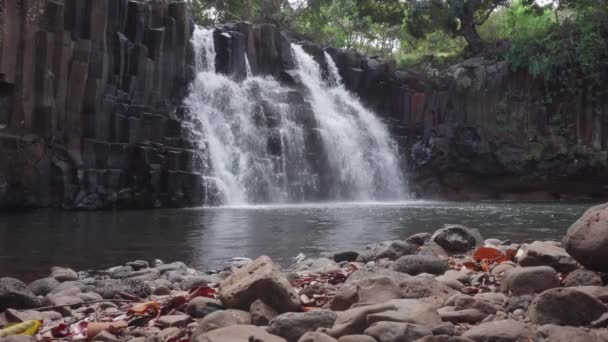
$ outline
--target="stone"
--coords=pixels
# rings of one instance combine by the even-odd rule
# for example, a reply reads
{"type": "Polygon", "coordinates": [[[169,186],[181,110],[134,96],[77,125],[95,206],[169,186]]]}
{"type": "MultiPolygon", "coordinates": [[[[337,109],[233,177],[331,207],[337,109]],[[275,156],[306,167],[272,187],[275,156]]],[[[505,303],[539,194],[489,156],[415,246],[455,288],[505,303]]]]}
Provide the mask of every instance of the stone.
{"type": "Polygon", "coordinates": [[[80,281],[66,281],[64,282],[63,282],[57,287],[50,292],[48,293],[51,295],[56,295],[61,293],[65,293],[66,289],[67,290],[73,291],[71,290],[76,289],[79,290],[75,293],[72,293],[73,296],[77,293],[84,292],[89,292],[95,289],[93,288],[95,287],[87,285],[80,281]]]}
{"type": "Polygon", "coordinates": [[[179,337],[183,335],[182,329],[181,329],[177,327],[170,327],[162,330],[158,335],[158,336],[161,340],[162,341],[166,341],[179,338],[179,337]]]}
{"type": "Polygon", "coordinates": [[[464,337],[459,336],[441,335],[436,335],[432,336],[426,336],[420,339],[416,340],[416,342],[472,342],[472,340],[464,337]]]}
{"type": "Polygon", "coordinates": [[[370,336],[366,335],[345,335],[347,336],[343,336],[338,339],[338,342],[377,342],[376,339],[370,336]]]}
{"type": "Polygon", "coordinates": [[[517,267],[506,272],[501,287],[502,292],[509,293],[516,296],[526,294],[537,293],[560,286],[560,282],[557,273],[553,268],[546,266],[538,266],[534,267],[517,267]]]}
{"type": "Polygon", "coordinates": [[[258,299],[251,304],[250,311],[252,323],[257,326],[266,326],[279,314],[273,308],[258,299]]]}
{"type": "Polygon", "coordinates": [[[557,243],[549,241],[535,241],[527,247],[522,255],[518,259],[518,264],[525,267],[532,266],[549,266],[562,273],[570,272],[578,268],[578,264],[566,251],[566,250],[558,246],[557,243]]]}
{"type": "Polygon", "coordinates": [[[327,331],[328,334],[336,338],[347,335],[362,334],[367,327],[367,317],[372,314],[397,309],[394,305],[385,303],[381,304],[369,305],[350,309],[342,312],[338,312],[336,320],[331,329],[327,331]]]}
{"type": "Polygon", "coordinates": [[[461,290],[464,286],[464,284],[452,277],[444,275],[440,275],[442,276],[437,276],[435,279],[441,283],[442,283],[446,285],[455,290],[461,290]]]}
{"type": "Polygon", "coordinates": [[[563,239],[562,244],[565,249],[574,259],[587,268],[603,272],[608,272],[608,203],[589,208],[569,229],[563,239]]]}
{"type": "Polygon", "coordinates": [[[274,264],[268,256],[263,256],[237,270],[220,284],[219,291],[219,297],[226,307],[233,308],[240,308],[244,310],[248,310],[253,302],[258,299],[271,306],[280,313],[292,311],[298,311],[300,307],[300,301],[297,294],[285,276],[274,264]]]}
{"type": "Polygon", "coordinates": [[[185,310],[187,314],[194,318],[202,318],[214,312],[218,311],[223,310],[223,306],[221,302],[215,299],[204,297],[196,297],[191,300],[187,305],[185,310]]]}
{"type": "Polygon", "coordinates": [[[513,312],[516,310],[522,310],[527,312],[528,308],[536,296],[532,294],[529,295],[513,296],[509,298],[506,304],[505,308],[507,312],[513,312]]]}
{"type": "Polygon", "coordinates": [[[389,277],[393,279],[398,283],[402,282],[401,281],[410,277],[409,275],[389,269],[381,267],[374,265],[366,265],[354,272],[347,278],[345,284],[352,284],[364,279],[372,278],[380,276],[385,276],[389,277]]]}
{"type": "Polygon", "coordinates": [[[3,312],[6,308],[19,309],[28,309],[35,308],[40,306],[40,301],[28,287],[27,285],[19,280],[12,278],[4,277],[0,279],[0,312],[3,312]]]}
{"type": "Polygon", "coordinates": [[[51,268],[51,273],[50,278],[53,278],[60,282],[69,281],[74,281],[78,280],[78,274],[73,270],[69,268],[56,267],[52,267],[54,268],[51,268]]]}
{"type": "Polygon", "coordinates": [[[358,260],[365,262],[374,261],[385,258],[392,260],[395,260],[403,256],[416,253],[417,245],[403,241],[396,240],[394,241],[388,241],[367,245],[365,251],[361,252],[358,260]]]}
{"type": "Polygon", "coordinates": [[[206,286],[208,284],[208,280],[207,277],[203,276],[196,276],[192,277],[188,277],[183,280],[180,285],[180,289],[187,291],[193,289],[195,289],[202,286],[206,286]]]}
{"type": "Polygon", "coordinates": [[[411,275],[417,275],[423,273],[428,273],[438,275],[445,273],[450,268],[447,260],[432,256],[422,255],[406,255],[396,260],[393,266],[393,270],[411,275]]]}
{"type": "Polygon", "coordinates": [[[436,298],[442,302],[446,300],[451,296],[457,293],[456,291],[432,278],[416,276],[417,277],[412,277],[402,280],[400,284],[402,298],[409,298],[413,299],[426,298],[436,298]]]}
{"type": "Polygon", "coordinates": [[[144,281],[126,278],[128,279],[111,279],[96,281],[94,292],[98,293],[105,299],[112,299],[117,293],[122,292],[141,298],[145,298],[149,296],[151,292],[150,288],[144,281]]]}
{"type": "Polygon", "coordinates": [[[337,340],[330,336],[323,333],[317,332],[308,332],[302,336],[298,341],[299,342],[337,342],[337,340]]]}
{"type": "Polygon", "coordinates": [[[121,342],[121,340],[114,335],[107,331],[102,331],[95,335],[92,339],[93,342],[121,342]]]}
{"type": "Polygon", "coordinates": [[[227,309],[229,310],[217,311],[207,315],[204,318],[200,320],[198,325],[191,338],[193,338],[206,332],[221,328],[239,325],[251,325],[251,317],[250,313],[245,311],[232,309],[227,309]]]}
{"type": "Polygon", "coordinates": [[[159,296],[163,296],[170,295],[171,293],[171,289],[163,285],[157,287],[152,290],[152,294],[159,296]]]}
{"type": "Polygon", "coordinates": [[[31,336],[23,335],[12,335],[10,336],[4,337],[0,337],[0,342],[35,342],[37,341],[35,337],[31,336]]]}
{"type": "Polygon", "coordinates": [[[602,277],[596,272],[590,270],[584,269],[577,269],[570,273],[564,278],[563,283],[563,287],[584,286],[602,286],[603,284],[602,277]]]}
{"type": "Polygon", "coordinates": [[[320,309],[302,313],[295,313],[291,312],[282,314],[274,318],[270,323],[267,329],[268,332],[274,335],[280,336],[291,342],[297,342],[299,338],[307,332],[316,330],[319,328],[331,328],[336,320],[337,314],[330,310],[320,309]]]}
{"type": "Polygon", "coordinates": [[[379,322],[374,324],[365,330],[365,334],[374,337],[379,342],[391,342],[412,341],[432,334],[432,330],[430,328],[418,325],[407,323],[383,322],[379,322]]]}
{"type": "Polygon", "coordinates": [[[440,312],[441,320],[454,323],[465,323],[474,324],[480,322],[485,319],[488,315],[476,309],[463,309],[465,310],[445,311],[440,312]]]}
{"type": "Polygon", "coordinates": [[[344,251],[336,253],[335,253],[333,257],[334,261],[338,262],[352,262],[356,261],[359,256],[359,253],[355,251],[344,251]]]}
{"type": "Polygon", "coordinates": [[[182,270],[184,270],[188,267],[182,262],[173,262],[175,263],[157,265],[155,268],[162,274],[163,274],[169,271],[182,270]]]}
{"type": "Polygon", "coordinates": [[[557,288],[545,291],[536,297],[530,306],[528,312],[528,316],[532,322],[539,325],[548,324],[575,326],[581,326],[586,325],[597,319],[608,310],[606,306],[598,300],[587,294],[574,288],[557,288]]]}
{"type": "Polygon", "coordinates": [[[43,278],[34,281],[28,285],[29,289],[36,295],[41,296],[45,296],[59,286],[60,286],[60,282],[53,278],[43,278]]]}
{"type": "Polygon", "coordinates": [[[280,337],[272,335],[267,332],[262,328],[251,325],[241,325],[237,326],[234,326],[217,329],[198,336],[192,339],[195,342],[249,342],[253,341],[258,342],[285,342],[286,340],[280,337]]]}
{"type": "Polygon", "coordinates": [[[162,328],[173,327],[185,327],[191,320],[190,316],[186,315],[174,314],[176,315],[170,315],[160,316],[157,321],[158,325],[162,328]]]}
{"type": "Polygon", "coordinates": [[[338,289],[330,305],[331,309],[340,311],[349,309],[353,305],[357,303],[373,304],[377,303],[381,303],[391,299],[401,298],[401,291],[399,285],[393,278],[386,276],[375,276],[377,277],[363,279],[345,284],[338,289]]]}
{"type": "Polygon", "coordinates": [[[126,266],[130,266],[133,270],[137,271],[143,269],[145,269],[149,267],[149,263],[146,261],[141,260],[137,260],[135,261],[128,262],[127,261],[126,266]]]}
{"type": "Polygon", "coordinates": [[[367,324],[369,325],[378,322],[387,321],[392,322],[409,323],[427,326],[436,326],[442,323],[441,318],[434,305],[415,299],[398,299],[388,301],[385,303],[394,305],[395,309],[371,314],[367,316],[367,324]]]}
{"type": "Polygon", "coordinates": [[[501,305],[504,303],[491,302],[478,297],[473,297],[466,295],[458,295],[453,298],[453,303],[455,310],[476,309],[486,314],[494,314],[501,309],[501,305]]]}
{"type": "Polygon", "coordinates": [[[72,315],[70,309],[76,308],[81,306],[85,302],[77,296],[52,296],[48,295],[44,298],[43,305],[46,306],[60,306],[56,310],[61,313],[64,317],[72,315]]]}
{"type": "Polygon", "coordinates": [[[340,270],[340,268],[336,263],[336,262],[327,258],[320,258],[315,260],[314,260],[312,264],[310,266],[310,270],[315,273],[326,273],[335,272],[340,270]]]}
{"type": "Polygon", "coordinates": [[[133,268],[129,266],[116,266],[118,267],[113,267],[107,270],[108,275],[113,279],[120,279],[128,277],[134,272],[133,268]]]}
{"type": "Polygon", "coordinates": [[[421,246],[428,242],[432,237],[433,236],[429,233],[424,232],[426,233],[421,233],[415,234],[406,239],[405,241],[416,245],[421,246]]]}
{"type": "Polygon", "coordinates": [[[482,245],[483,240],[478,230],[459,225],[445,225],[444,228],[438,230],[432,235],[431,240],[436,243],[448,252],[457,253],[466,253],[482,245]]]}
{"type": "MultiPolygon", "coordinates": [[[[32,310],[24,310],[24,311],[12,309],[6,309],[4,313],[5,316],[8,321],[6,322],[23,322],[31,320],[42,320],[49,319],[49,317],[41,312],[32,310]]],[[[56,313],[60,318],[62,317],[59,313],[53,312],[56,313]]]]}
{"type": "Polygon", "coordinates": [[[483,323],[473,327],[461,336],[477,342],[496,342],[494,341],[507,342],[536,341],[536,333],[530,326],[522,322],[511,320],[502,320],[498,321],[495,321],[483,323]]]}
{"type": "Polygon", "coordinates": [[[580,286],[576,287],[576,289],[582,292],[584,292],[597,299],[603,303],[608,305],[608,287],[602,286],[580,286]]]}
{"type": "Polygon", "coordinates": [[[90,292],[88,293],[79,293],[77,296],[85,302],[96,301],[102,300],[103,299],[100,294],[90,292]]]}
{"type": "Polygon", "coordinates": [[[553,325],[543,325],[538,328],[538,332],[541,342],[603,342],[608,341],[608,333],[604,330],[591,330],[583,328],[553,325]]]}

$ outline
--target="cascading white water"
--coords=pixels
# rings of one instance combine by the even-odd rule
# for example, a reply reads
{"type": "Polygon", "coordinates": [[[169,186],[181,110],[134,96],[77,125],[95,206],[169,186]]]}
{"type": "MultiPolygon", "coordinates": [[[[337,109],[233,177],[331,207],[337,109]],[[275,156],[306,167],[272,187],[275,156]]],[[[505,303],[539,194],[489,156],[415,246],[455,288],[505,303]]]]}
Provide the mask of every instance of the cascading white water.
{"type": "Polygon", "coordinates": [[[396,147],[383,124],[354,97],[345,90],[337,68],[330,56],[326,55],[330,76],[324,81],[318,64],[299,45],[292,45],[298,75],[309,96],[304,96],[269,77],[252,77],[246,56],[247,78],[239,82],[228,76],[215,73],[215,54],[213,31],[196,28],[193,39],[196,56],[196,76],[186,103],[202,127],[200,143],[209,160],[208,176],[214,177],[226,204],[275,203],[327,200],[392,200],[404,198],[404,182],[399,168],[396,147]]]}

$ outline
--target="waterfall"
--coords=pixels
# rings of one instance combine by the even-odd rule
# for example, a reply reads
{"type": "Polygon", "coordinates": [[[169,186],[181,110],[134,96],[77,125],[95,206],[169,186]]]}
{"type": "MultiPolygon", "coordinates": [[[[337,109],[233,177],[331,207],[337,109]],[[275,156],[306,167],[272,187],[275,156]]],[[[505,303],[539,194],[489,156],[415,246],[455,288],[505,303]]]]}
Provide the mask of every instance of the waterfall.
{"type": "Polygon", "coordinates": [[[337,67],[329,55],[325,55],[329,68],[328,80],[323,79],[319,64],[298,45],[292,45],[296,72],[305,91],[298,91],[282,85],[271,77],[251,76],[249,62],[245,56],[248,77],[243,82],[215,72],[215,53],[213,31],[196,28],[193,37],[193,43],[196,53],[196,77],[192,83],[186,103],[198,124],[201,150],[206,154],[209,166],[202,171],[205,176],[214,178],[225,204],[276,203],[341,200],[395,200],[404,198],[405,186],[399,167],[396,145],[381,122],[344,88],[337,67]]]}

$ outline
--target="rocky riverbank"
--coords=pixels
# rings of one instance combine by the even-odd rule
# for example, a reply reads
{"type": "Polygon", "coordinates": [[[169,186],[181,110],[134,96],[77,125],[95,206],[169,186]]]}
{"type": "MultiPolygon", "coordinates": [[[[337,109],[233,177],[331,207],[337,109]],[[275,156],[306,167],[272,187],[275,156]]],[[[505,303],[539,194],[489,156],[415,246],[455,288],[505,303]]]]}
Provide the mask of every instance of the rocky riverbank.
{"type": "Polygon", "coordinates": [[[225,269],[205,272],[188,268],[183,262],[135,261],[104,270],[77,272],[68,268],[53,268],[49,276],[27,284],[12,278],[0,278],[0,328],[0,341],[66,340],[155,342],[160,341],[258,341],[262,342],[287,341],[319,342],[466,341],[608,341],[608,287],[604,286],[608,269],[608,204],[592,208],[573,224],[562,242],[544,241],[522,244],[494,239],[483,239],[478,230],[458,225],[447,225],[431,234],[416,234],[407,239],[369,244],[363,251],[342,251],[313,258],[298,256],[292,266],[282,270],[265,255],[254,260],[235,258],[225,269]],[[20,331],[31,335],[12,335],[20,331]]]}

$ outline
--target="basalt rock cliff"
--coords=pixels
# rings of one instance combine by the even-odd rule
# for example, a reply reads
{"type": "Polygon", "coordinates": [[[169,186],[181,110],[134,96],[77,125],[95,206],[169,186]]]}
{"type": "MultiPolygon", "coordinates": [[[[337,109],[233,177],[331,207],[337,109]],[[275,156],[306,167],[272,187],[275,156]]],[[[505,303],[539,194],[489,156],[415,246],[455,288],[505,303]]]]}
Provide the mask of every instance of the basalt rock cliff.
{"type": "MultiPolygon", "coordinates": [[[[183,104],[193,75],[196,54],[190,40],[194,29],[186,1],[134,0],[0,0],[0,208],[47,206],[84,209],[179,206],[218,204],[217,187],[208,176],[212,170],[200,139],[201,128],[183,104]]],[[[412,193],[417,197],[449,199],[497,199],[534,200],[608,197],[607,149],[608,143],[608,103],[605,89],[583,96],[557,98],[548,104],[545,83],[522,72],[514,72],[504,63],[477,57],[443,70],[412,73],[396,70],[395,63],[349,51],[299,42],[327,70],[324,51],[333,57],[346,86],[385,121],[399,144],[412,193]]],[[[271,25],[241,23],[219,26],[215,34],[216,70],[240,79],[247,76],[246,54],[253,75],[271,75],[298,91],[298,82],[294,77],[290,43],[297,39],[271,25]]]]}

